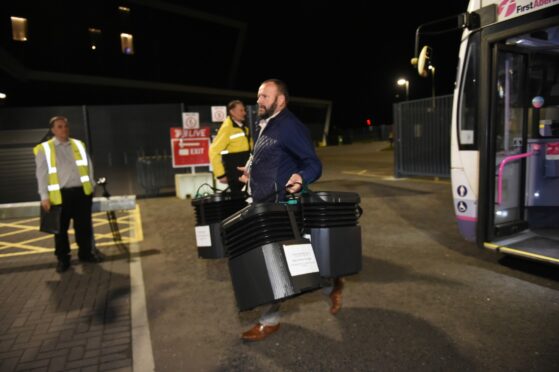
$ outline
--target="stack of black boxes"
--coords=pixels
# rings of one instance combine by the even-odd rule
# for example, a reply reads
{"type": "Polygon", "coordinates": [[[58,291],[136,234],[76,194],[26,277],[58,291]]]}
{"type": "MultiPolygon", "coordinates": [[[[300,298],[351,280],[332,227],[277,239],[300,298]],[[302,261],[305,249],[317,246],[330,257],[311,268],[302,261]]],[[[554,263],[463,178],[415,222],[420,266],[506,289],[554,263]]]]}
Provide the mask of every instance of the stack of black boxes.
{"type": "Polygon", "coordinates": [[[195,231],[199,257],[204,258],[221,258],[226,257],[226,252],[223,245],[221,237],[221,228],[220,223],[227,217],[238,211],[247,205],[244,197],[240,196],[234,196],[227,192],[221,192],[203,196],[193,199],[191,203],[195,210],[196,222],[195,231]]]}
{"type": "Polygon", "coordinates": [[[362,255],[361,228],[358,224],[358,219],[362,212],[359,206],[360,198],[357,193],[343,192],[312,192],[300,197],[300,208],[303,232],[303,236],[311,241],[320,269],[320,275],[325,278],[334,278],[358,273],[362,268],[362,255]]]}
{"type": "Polygon", "coordinates": [[[238,306],[241,311],[251,309],[259,305],[270,303],[298,295],[308,291],[320,288],[320,275],[312,247],[307,240],[301,238],[296,216],[298,212],[298,206],[284,204],[260,203],[250,205],[223,221],[223,237],[229,259],[229,269],[238,306]]]}
{"type": "Polygon", "coordinates": [[[257,306],[278,301],[320,288],[322,282],[321,278],[332,278],[358,273],[361,269],[361,231],[356,222],[361,214],[359,195],[354,193],[320,192],[306,194],[288,203],[279,204],[267,203],[252,204],[225,219],[221,224],[223,245],[229,258],[229,268],[238,307],[241,311],[251,309],[257,306]],[[305,238],[301,238],[301,233],[305,234],[305,238]]]}

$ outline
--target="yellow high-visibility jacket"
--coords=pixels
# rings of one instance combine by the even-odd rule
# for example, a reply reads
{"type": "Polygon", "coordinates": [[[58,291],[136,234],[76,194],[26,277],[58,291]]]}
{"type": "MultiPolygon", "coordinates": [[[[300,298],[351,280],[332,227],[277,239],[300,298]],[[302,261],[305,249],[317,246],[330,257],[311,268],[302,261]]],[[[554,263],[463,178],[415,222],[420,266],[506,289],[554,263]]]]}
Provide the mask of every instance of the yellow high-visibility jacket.
{"type": "MultiPolygon", "coordinates": [[[[56,157],[54,139],[52,139],[34,147],[33,151],[36,156],[41,152],[43,153],[47,160],[48,172],[48,187],[50,203],[53,205],[58,205],[62,204],[62,196],[56,166],[56,157]]],[[[71,138],[69,140],[71,144],[76,165],[78,169],[85,195],[91,195],[93,191],[92,181],[90,180],[88,158],[86,154],[85,145],[81,141],[71,138]]]]}
{"type": "Polygon", "coordinates": [[[225,170],[222,161],[222,155],[224,154],[250,151],[252,147],[252,141],[249,136],[250,136],[249,129],[247,125],[240,127],[228,116],[222,124],[210,147],[209,152],[210,161],[213,169],[214,177],[219,178],[225,176],[225,170]]]}

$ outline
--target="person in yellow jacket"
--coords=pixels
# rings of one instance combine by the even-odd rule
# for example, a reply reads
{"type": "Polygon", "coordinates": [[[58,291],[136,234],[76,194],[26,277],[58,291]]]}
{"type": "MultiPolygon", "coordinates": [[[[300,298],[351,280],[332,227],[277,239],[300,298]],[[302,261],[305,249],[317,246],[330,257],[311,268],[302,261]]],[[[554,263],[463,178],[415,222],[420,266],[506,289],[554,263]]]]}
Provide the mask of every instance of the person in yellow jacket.
{"type": "Polygon", "coordinates": [[[70,247],[67,230],[71,219],[73,219],[79,259],[88,262],[100,262],[101,258],[95,254],[92,245],[93,236],[91,215],[94,186],[93,169],[90,158],[82,141],[69,137],[69,126],[68,119],[63,116],[54,116],[49,122],[53,138],[38,145],[34,148],[38,189],[41,199],[41,206],[45,211],[49,211],[53,208],[61,208],[60,225],[59,231],[55,236],[55,254],[58,260],[56,271],[62,273],[70,267],[70,247]]]}
{"type": "Polygon", "coordinates": [[[210,161],[212,165],[214,175],[219,183],[228,184],[232,194],[237,195],[242,195],[242,189],[244,185],[238,179],[243,173],[236,168],[245,165],[249,157],[252,144],[250,136],[250,130],[244,122],[246,115],[245,105],[239,100],[233,100],[227,106],[228,116],[221,125],[219,130],[210,147],[209,153],[210,161]]]}

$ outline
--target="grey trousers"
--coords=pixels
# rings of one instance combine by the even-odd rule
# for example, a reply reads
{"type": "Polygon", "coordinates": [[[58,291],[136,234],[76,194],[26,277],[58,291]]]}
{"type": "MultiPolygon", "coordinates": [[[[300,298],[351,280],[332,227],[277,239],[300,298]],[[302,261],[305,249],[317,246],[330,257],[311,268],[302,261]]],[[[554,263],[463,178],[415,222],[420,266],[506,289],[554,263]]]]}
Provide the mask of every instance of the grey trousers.
{"type": "MultiPolygon", "coordinates": [[[[259,323],[266,326],[270,326],[277,325],[280,321],[281,317],[280,310],[281,305],[278,301],[278,303],[274,303],[267,305],[263,307],[261,315],[259,319],[259,323]]],[[[325,296],[329,296],[334,289],[334,282],[330,285],[322,288],[322,291],[325,296]]]]}

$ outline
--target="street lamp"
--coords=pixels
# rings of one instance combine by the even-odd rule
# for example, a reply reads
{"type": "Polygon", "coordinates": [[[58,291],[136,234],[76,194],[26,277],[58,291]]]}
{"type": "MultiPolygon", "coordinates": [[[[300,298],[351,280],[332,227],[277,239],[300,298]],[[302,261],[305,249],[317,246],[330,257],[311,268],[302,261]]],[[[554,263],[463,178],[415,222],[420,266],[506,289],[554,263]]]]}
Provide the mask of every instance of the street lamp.
{"type": "Polygon", "coordinates": [[[406,101],[407,100],[409,100],[409,81],[403,78],[401,78],[397,81],[397,85],[401,86],[405,86],[406,101]]]}
{"type": "Polygon", "coordinates": [[[429,64],[428,69],[431,73],[432,83],[432,102],[433,110],[435,107],[435,100],[436,96],[435,91],[435,66],[429,64]]]}

